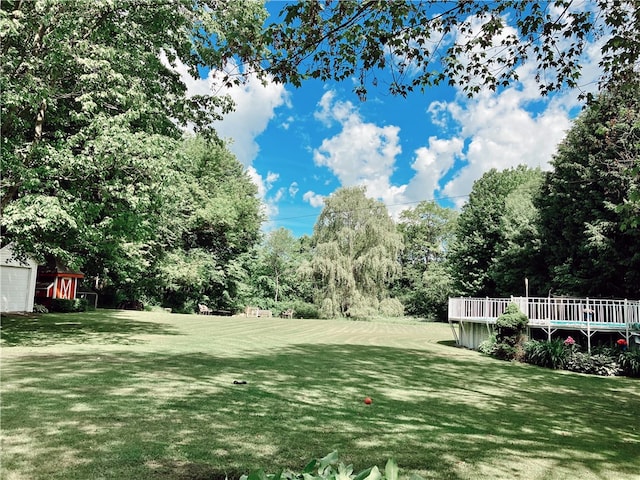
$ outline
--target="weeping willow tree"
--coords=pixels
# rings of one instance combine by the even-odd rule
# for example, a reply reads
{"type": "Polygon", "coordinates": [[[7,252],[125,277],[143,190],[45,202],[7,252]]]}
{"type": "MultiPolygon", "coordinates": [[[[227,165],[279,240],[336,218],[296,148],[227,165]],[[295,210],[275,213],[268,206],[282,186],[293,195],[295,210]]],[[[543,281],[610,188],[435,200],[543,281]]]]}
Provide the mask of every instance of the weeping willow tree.
{"type": "Polygon", "coordinates": [[[400,314],[403,306],[397,301],[389,298],[389,285],[400,272],[399,255],[402,248],[402,240],[385,206],[380,202],[366,197],[364,187],[351,187],[338,190],[328,198],[315,226],[312,240],[314,255],[304,268],[306,274],[311,277],[315,286],[315,297],[323,315],[327,317],[344,316],[357,317],[373,315],[380,313],[387,315],[400,314]]]}

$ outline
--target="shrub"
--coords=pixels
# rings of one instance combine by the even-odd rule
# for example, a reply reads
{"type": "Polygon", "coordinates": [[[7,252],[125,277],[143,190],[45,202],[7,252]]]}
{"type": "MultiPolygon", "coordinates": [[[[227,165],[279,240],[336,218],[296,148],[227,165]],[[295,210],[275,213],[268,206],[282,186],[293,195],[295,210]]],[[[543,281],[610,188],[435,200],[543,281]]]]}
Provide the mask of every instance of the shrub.
{"type": "Polygon", "coordinates": [[[314,304],[300,301],[292,304],[291,307],[294,311],[294,318],[316,319],[320,317],[318,309],[314,304]]]}
{"type": "Polygon", "coordinates": [[[487,339],[480,343],[477,350],[486,355],[492,355],[496,344],[496,336],[495,334],[491,334],[487,339]]]}
{"type": "Polygon", "coordinates": [[[522,349],[522,344],[528,321],[527,316],[521,312],[518,306],[514,303],[510,303],[502,314],[496,319],[496,343],[491,356],[506,360],[511,360],[519,356],[522,349]]]}
{"type": "Polygon", "coordinates": [[[50,311],[44,305],[36,304],[34,304],[33,311],[35,313],[47,313],[50,311]]]}
{"type": "Polygon", "coordinates": [[[640,350],[636,349],[634,350],[626,351],[620,355],[618,360],[621,373],[627,376],[634,377],[640,377],[640,350]]]}
{"type": "Polygon", "coordinates": [[[524,362],[546,368],[559,369],[563,368],[570,354],[570,350],[561,339],[554,339],[550,341],[540,341],[534,340],[527,342],[524,346],[524,362]]]}
{"type": "Polygon", "coordinates": [[[506,343],[501,343],[497,342],[492,349],[491,356],[503,360],[512,360],[519,356],[519,351],[520,349],[515,346],[510,345],[506,343]]]}
{"type": "Polygon", "coordinates": [[[84,312],[88,310],[88,306],[89,304],[87,299],[85,298],[74,299],[74,303],[73,310],[75,312],[84,312]]]}
{"type": "MultiPolygon", "coordinates": [[[[260,470],[252,472],[248,475],[241,476],[239,480],[354,480],[398,480],[399,476],[399,470],[397,464],[394,459],[389,459],[383,471],[376,466],[368,468],[358,473],[354,473],[352,465],[345,466],[342,462],[338,463],[338,455],[335,451],[321,459],[316,459],[307,464],[307,465],[301,473],[288,471],[275,474],[267,474],[260,470]]],[[[413,474],[411,478],[417,480],[423,480],[419,475],[413,474]]]]}
{"type": "Polygon", "coordinates": [[[396,298],[389,298],[381,301],[379,305],[379,310],[381,315],[385,317],[402,317],[404,314],[404,307],[402,303],[396,298]]]}
{"type": "Polygon", "coordinates": [[[528,319],[526,315],[520,311],[519,307],[514,303],[510,303],[502,314],[496,319],[497,335],[498,340],[503,339],[512,339],[512,345],[516,344],[520,337],[524,332],[528,323],[528,319]]]}
{"type": "Polygon", "coordinates": [[[52,312],[68,313],[73,312],[83,312],[87,310],[88,304],[87,300],[83,298],[79,299],[52,299],[49,310],[52,312]]]}
{"type": "Polygon", "coordinates": [[[69,299],[52,299],[50,305],[50,311],[55,312],[68,313],[73,311],[74,301],[69,299]]]}
{"type": "Polygon", "coordinates": [[[379,301],[375,298],[370,298],[359,295],[355,295],[347,311],[347,316],[353,319],[365,320],[379,316],[379,301]]]}
{"type": "Polygon", "coordinates": [[[566,359],[565,368],[568,370],[576,372],[604,376],[612,376],[617,374],[619,368],[616,359],[604,354],[591,354],[579,352],[575,352],[566,359]]]}

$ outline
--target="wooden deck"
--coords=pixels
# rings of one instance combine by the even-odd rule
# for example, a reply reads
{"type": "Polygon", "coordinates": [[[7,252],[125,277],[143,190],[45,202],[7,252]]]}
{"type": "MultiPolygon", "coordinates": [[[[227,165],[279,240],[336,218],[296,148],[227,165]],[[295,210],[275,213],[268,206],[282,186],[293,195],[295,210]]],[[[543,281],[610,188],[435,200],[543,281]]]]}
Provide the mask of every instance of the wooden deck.
{"type": "MultiPolygon", "coordinates": [[[[480,330],[474,324],[486,325],[488,332],[510,302],[516,303],[529,319],[529,328],[539,328],[547,332],[549,339],[556,330],[578,330],[587,336],[589,345],[592,335],[598,332],[618,332],[629,342],[631,335],[631,325],[640,323],[640,300],[620,300],[556,297],[513,297],[509,298],[449,298],[448,318],[458,344],[466,344],[461,341],[467,332],[474,332],[466,343],[478,343],[474,339],[480,330]],[[455,322],[459,324],[459,335],[454,328],[455,322]]],[[[471,348],[478,347],[474,344],[471,348]]]]}

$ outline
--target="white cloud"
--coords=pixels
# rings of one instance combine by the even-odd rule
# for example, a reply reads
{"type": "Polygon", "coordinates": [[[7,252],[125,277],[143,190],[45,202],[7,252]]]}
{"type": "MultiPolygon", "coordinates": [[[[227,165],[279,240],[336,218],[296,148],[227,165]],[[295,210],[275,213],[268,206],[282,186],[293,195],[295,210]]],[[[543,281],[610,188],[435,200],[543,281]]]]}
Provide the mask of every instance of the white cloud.
{"type": "MultiPolygon", "coordinates": [[[[211,71],[206,78],[195,79],[189,74],[185,64],[178,63],[173,69],[180,74],[182,81],[187,85],[187,96],[216,94],[220,96],[229,95],[235,103],[235,110],[224,116],[223,120],[214,122],[214,126],[221,138],[228,140],[228,147],[243,165],[249,166],[258,155],[259,149],[256,139],[266,128],[275,115],[275,109],[284,105],[289,106],[289,96],[283,85],[271,82],[267,77],[266,84],[251,74],[246,83],[229,87],[222,85],[221,76],[215,71],[211,71]]],[[[230,65],[228,69],[237,70],[234,65],[230,65]]],[[[161,60],[168,65],[166,57],[161,60]]]]}
{"type": "Polygon", "coordinates": [[[258,189],[258,196],[261,201],[261,205],[262,213],[268,218],[273,218],[278,214],[279,210],[277,206],[277,202],[280,198],[277,191],[275,197],[268,198],[268,194],[272,187],[273,182],[278,179],[278,175],[271,172],[269,172],[265,180],[252,165],[247,168],[247,173],[250,178],[257,187],[258,189]]]}
{"type": "Polygon", "coordinates": [[[250,178],[257,187],[258,189],[258,195],[260,198],[264,198],[267,192],[267,188],[264,181],[262,177],[253,166],[247,167],[247,173],[250,178]]]}
{"type": "Polygon", "coordinates": [[[288,103],[286,91],[282,85],[269,82],[265,85],[253,76],[245,85],[234,86],[229,88],[223,88],[219,90],[220,94],[229,94],[235,103],[235,110],[225,116],[224,120],[213,123],[217,131],[222,138],[229,138],[233,140],[229,148],[245,166],[251,164],[258,154],[259,148],[256,138],[266,129],[270,120],[274,118],[276,108],[288,103]]]}
{"type": "Polygon", "coordinates": [[[522,164],[547,170],[559,142],[563,139],[571,125],[570,109],[576,105],[576,92],[540,98],[530,65],[520,68],[519,74],[524,80],[498,93],[483,92],[472,100],[463,99],[461,94],[455,101],[444,104],[440,102],[428,109],[436,116],[436,123],[445,119],[457,126],[458,134],[445,140],[463,141],[467,144],[460,156],[467,162],[443,188],[443,194],[452,198],[470,193],[474,181],[492,168],[502,170],[522,164]]]}
{"type": "Polygon", "coordinates": [[[439,183],[440,179],[453,167],[456,157],[461,157],[464,144],[463,138],[456,137],[449,139],[439,139],[436,137],[430,137],[428,146],[419,148],[415,152],[415,159],[411,166],[416,173],[408,184],[404,193],[408,201],[412,202],[424,200],[426,191],[431,199],[434,192],[440,190],[439,183]]]}
{"type": "Polygon", "coordinates": [[[367,187],[368,194],[377,198],[387,197],[391,188],[389,181],[393,171],[396,158],[401,152],[399,140],[399,126],[387,126],[381,127],[371,123],[364,122],[361,116],[351,102],[334,101],[336,95],[332,92],[326,92],[319,103],[320,108],[315,117],[326,124],[337,121],[343,129],[335,136],[323,140],[320,146],[314,150],[314,162],[319,166],[327,166],[340,181],[343,186],[363,185],[367,187]]]}
{"type": "Polygon", "coordinates": [[[306,191],[303,196],[303,200],[309,203],[313,207],[318,208],[324,206],[324,201],[325,197],[312,191],[306,191]]]}
{"type": "Polygon", "coordinates": [[[266,178],[266,181],[269,185],[270,186],[279,179],[279,174],[269,171],[266,178]]]}
{"type": "Polygon", "coordinates": [[[273,203],[277,203],[278,202],[284,197],[286,190],[286,189],[282,187],[277,190],[275,195],[273,196],[272,201],[273,203]]]}
{"type": "MultiPolygon", "coordinates": [[[[556,93],[547,97],[541,97],[532,64],[527,64],[518,69],[519,81],[499,92],[483,91],[470,101],[459,88],[453,101],[434,101],[425,110],[440,133],[429,138],[427,145],[417,148],[411,167],[416,173],[405,185],[391,185],[391,178],[397,158],[401,153],[399,128],[395,126],[379,126],[364,120],[352,103],[338,100],[332,91],[324,93],[314,117],[328,126],[337,122],[342,130],[334,136],[326,139],[313,151],[316,165],[328,167],[344,186],[365,185],[369,195],[394,206],[389,209],[394,215],[411,203],[434,198],[452,197],[459,206],[464,202],[475,181],[492,168],[502,170],[522,164],[549,170],[553,154],[571,126],[572,117],[579,105],[577,89],[556,93]]],[[[585,56],[583,84],[595,89],[598,72],[599,48],[588,48],[585,56]]]]}
{"type": "MultiPolygon", "coordinates": [[[[572,117],[579,106],[578,97],[579,93],[594,92],[597,88],[597,80],[601,72],[598,64],[601,57],[601,45],[605,38],[587,46],[582,62],[581,88],[557,92],[547,97],[541,97],[533,63],[525,64],[517,69],[519,81],[497,93],[485,90],[469,101],[458,86],[458,97],[452,102],[433,102],[428,109],[433,124],[444,129],[455,131],[455,135],[449,136],[443,135],[439,140],[462,141],[467,145],[458,155],[467,162],[442,189],[444,195],[455,197],[468,194],[471,190],[474,181],[492,168],[501,170],[523,164],[544,169],[550,169],[550,162],[559,142],[563,140],[572,122],[572,117]]],[[[434,182],[419,170],[409,185],[421,183],[429,190],[434,182]]],[[[442,172],[433,172],[442,178],[442,172]]]]}
{"type": "Polygon", "coordinates": [[[281,123],[281,128],[283,128],[285,130],[289,130],[289,129],[291,125],[294,121],[294,117],[293,116],[289,116],[286,120],[281,123]]]}
{"type": "Polygon", "coordinates": [[[289,187],[289,195],[293,198],[294,198],[299,190],[299,187],[297,182],[292,182],[289,187]]]}
{"type": "Polygon", "coordinates": [[[331,110],[332,103],[335,96],[335,91],[329,91],[322,95],[322,99],[318,102],[319,110],[314,111],[314,117],[328,127],[331,126],[333,117],[331,110]]]}

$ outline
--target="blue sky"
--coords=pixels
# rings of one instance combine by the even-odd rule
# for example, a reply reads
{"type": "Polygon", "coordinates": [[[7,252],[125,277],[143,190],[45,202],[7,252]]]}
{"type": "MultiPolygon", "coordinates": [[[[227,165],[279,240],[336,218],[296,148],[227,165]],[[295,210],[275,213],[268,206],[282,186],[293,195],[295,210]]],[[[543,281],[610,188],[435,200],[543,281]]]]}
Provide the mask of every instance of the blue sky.
{"type": "MultiPolygon", "coordinates": [[[[229,147],[243,164],[258,187],[268,220],[263,229],[288,228],[297,236],[311,234],[324,199],[341,186],[366,185],[368,195],[384,202],[393,216],[423,200],[436,200],[443,206],[458,208],[465,202],[475,180],[492,168],[501,170],[521,164],[548,169],[553,153],[579,111],[578,90],[567,90],[548,97],[540,98],[531,65],[519,68],[520,82],[498,92],[483,92],[470,101],[459,89],[445,86],[414,93],[405,98],[390,96],[383,85],[369,92],[367,100],[362,103],[352,91],[353,83],[307,81],[300,88],[268,82],[264,85],[256,80],[228,89],[219,89],[213,72],[201,80],[182,76],[191,94],[208,93],[211,89],[230,94],[236,103],[236,110],[215,126],[221,136],[229,140],[229,147]]],[[[597,45],[591,45],[584,60],[582,90],[594,91],[598,74],[597,64],[599,52],[597,45]]]]}

